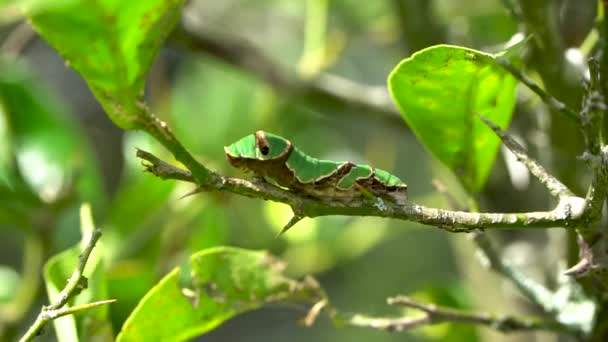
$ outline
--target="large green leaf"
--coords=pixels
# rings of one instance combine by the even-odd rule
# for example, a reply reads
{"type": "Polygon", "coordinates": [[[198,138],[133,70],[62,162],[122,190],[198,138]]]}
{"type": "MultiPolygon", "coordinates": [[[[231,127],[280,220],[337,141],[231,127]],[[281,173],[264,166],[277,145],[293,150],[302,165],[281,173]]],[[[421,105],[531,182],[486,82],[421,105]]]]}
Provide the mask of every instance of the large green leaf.
{"type": "Polygon", "coordinates": [[[213,329],[234,315],[251,310],[272,302],[292,300],[301,300],[312,304],[325,296],[314,282],[310,281],[297,282],[282,275],[282,263],[265,252],[226,247],[215,247],[197,253],[191,256],[191,287],[196,296],[188,298],[179,289],[180,278],[179,269],[175,269],[157,284],[141,301],[124,325],[116,341],[151,341],[170,340],[174,341],[185,340],[204,333],[213,329]]]}
{"type": "Polygon", "coordinates": [[[137,127],[139,114],[143,113],[137,103],[140,97],[148,70],[162,43],[179,17],[184,0],[157,0],[135,1],[111,0],[83,0],[78,2],[36,13],[31,18],[31,22],[40,35],[62,54],[70,66],[82,75],[110,117],[117,125],[127,129],[137,127]]]}
{"type": "Polygon", "coordinates": [[[500,140],[476,115],[484,115],[500,127],[505,128],[510,121],[515,103],[515,94],[516,80],[496,62],[495,56],[462,47],[440,45],[421,50],[401,62],[391,73],[388,79],[389,90],[403,117],[422,143],[442,162],[454,172],[468,192],[479,192],[485,183],[497,152],[500,140]]]}
{"type": "Polygon", "coordinates": [[[0,150],[0,179],[4,178],[11,188],[17,181],[8,176],[13,156],[15,156],[18,163],[20,173],[26,182],[41,199],[49,201],[55,200],[62,190],[66,190],[75,182],[75,186],[84,200],[98,202],[101,198],[101,182],[96,167],[96,161],[84,135],[63,106],[40,81],[31,75],[26,65],[0,58],[0,139],[9,141],[0,141],[3,145],[0,150]]]}

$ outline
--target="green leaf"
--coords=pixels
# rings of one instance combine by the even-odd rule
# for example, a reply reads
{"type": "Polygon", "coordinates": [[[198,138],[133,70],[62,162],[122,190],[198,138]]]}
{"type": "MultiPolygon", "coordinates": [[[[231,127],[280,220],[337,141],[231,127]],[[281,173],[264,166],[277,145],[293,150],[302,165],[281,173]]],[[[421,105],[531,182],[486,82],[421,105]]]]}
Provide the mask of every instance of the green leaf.
{"type": "MultiPolygon", "coordinates": [[[[84,135],[67,111],[42,83],[30,74],[25,65],[17,62],[0,59],[0,105],[7,130],[6,134],[10,140],[6,145],[11,147],[11,151],[0,158],[0,176],[8,174],[9,164],[3,159],[16,157],[19,170],[25,181],[42,200],[51,201],[76,182],[75,186],[86,201],[101,201],[101,181],[97,172],[96,161],[84,135]]],[[[8,179],[9,187],[15,185],[14,179],[8,179]]],[[[0,131],[2,131],[3,122],[0,122],[0,131]]]]}
{"type": "Polygon", "coordinates": [[[179,17],[184,0],[157,0],[135,1],[109,0],[84,0],[31,15],[31,22],[40,35],[62,54],[72,68],[80,73],[103,106],[106,112],[115,123],[124,129],[137,128],[138,118],[143,112],[137,102],[142,92],[146,75],[162,43],[179,17]]]}
{"type": "Polygon", "coordinates": [[[485,183],[499,147],[499,140],[495,135],[475,114],[479,113],[487,117],[501,128],[506,128],[510,121],[515,103],[515,94],[516,80],[501,67],[497,63],[494,56],[481,52],[456,46],[438,45],[419,51],[401,62],[389,75],[388,84],[390,92],[404,119],[420,140],[435,156],[455,173],[467,191],[472,193],[480,191],[485,183]]]}
{"type": "Polygon", "coordinates": [[[21,281],[19,273],[12,268],[4,265],[0,265],[0,310],[2,308],[1,304],[8,303],[12,301],[17,293],[21,281]]]}
{"type": "Polygon", "coordinates": [[[283,264],[265,252],[226,247],[215,247],[193,254],[190,260],[192,293],[197,294],[188,298],[180,291],[180,269],[176,268],[157,284],[141,301],[124,325],[116,341],[126,341],[185,340],[204,333],[213,329],[235,315],[258,308],[268,303],[291,300],[298,300],[313,303],[325,297],[322,291],[313,281],[295,281],[282,275],[283,264]]]}
{"type": "Polygon", "coordinates": [[[10,186],[10,177],[9,177],[13,165],[12,160],[12,148],[9,133],[8,120],[1,104],[2,101],[0,96],[0,186],[10,186]]]}
{"type": "MultiPolygon", "coordinates": [[[[108,319],[108,306],[101,306],[81,313],[77,316],[69,315],[53,321],[56,333],[59,341],[86,341],[95,339],[102,340],[112,340],[112,329],[108,319]]],[[[81,210],[81,228],[83,236],[81,243],[58,254],[49,259],[44,268],[44,278],[50,303],[54,303],[58,301],[59,294],[66,284],[68,279],[77,266],[83,246],[87,244],[92,230],[92,219],[90,215],[90,210],[81,210]]],[[[99,241],[89,257],[84,273],[87,279],[88,287],[69,302],[68,306],[83,304],[108,299],[108,292],[102,259],[103,243],[99,241]]]]}

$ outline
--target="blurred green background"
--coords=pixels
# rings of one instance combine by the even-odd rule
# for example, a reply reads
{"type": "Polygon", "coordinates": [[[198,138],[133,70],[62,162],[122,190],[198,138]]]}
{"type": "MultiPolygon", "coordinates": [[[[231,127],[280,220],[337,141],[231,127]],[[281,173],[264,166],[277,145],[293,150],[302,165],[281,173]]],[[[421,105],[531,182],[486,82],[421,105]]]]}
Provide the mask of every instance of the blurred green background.
{"type": "MultiPolygon", "coordinates": [[[[170,162],[170,154],[145,133],[121,131],[111,123],[80,77],[41,39],[29,37],[17,58],[8,56],[13,46],[6,43],[23,24],[6,19],[0,30],[5,55],[0,64],[0,304],[19,303],[18,307],[3,311],[4,336],[18,336],[32,320],[40,305],[46,301],[39,269],[45,260],[79,241],[78,209],[83,200],[91,203],[96,223],[103,229],[102,248],[110,298],[119,300],[109,308],[115,333],[139,300],[161,277],[195,251],[219,244],[266,250],[288,261],[287,273],[293,276],[315,275],[340,310],[375,315],[396,315],[402,311],[386,306],[386,297],[401,294],[458,308],[501,313],[535,313],[509,285],[480,265],[466,236],[406,222],[374,218],[330,217],[304,220],[279,239],[274,236],[290,218],[291,210],[285,205],[220,193],[204,193],[180,199],[193,185],[174,181],[164,181],[144,172],[134,149],[143,148],[170,162]],[[8,108],[20,108],[22,115],[9,115],[8,108]]],[[[448,202],[432,188],[432,179],[439,179],[464,206],[466,198],[456,179],[419,144],[397,113],[328,99],[326,95],[273,85],[271,76],[259,77],[261,65],[235,66],[219,48],[187,49],[169,39],[148,76],[146,97],[154,110],[199,161],[225,175],[244,176],[226,163],[222,147],[260,128],[287,137],[308,154],[321,158],[367,163],[391,171],[407,183],[413,202],[446,209],[448,202]]],[[[337,0],[189,1],[181,22],[222,46],[246,42],[288,74],[311,79],[319,74],[339,76],[384,93],[387,74],[401,60],[419,49],[441,42],[493,52],[517,33],[518,26],[499,0],[373,1],[337,0]]],[[[296,324],[305,314],[304,308],[277,305],[241,315],[199,339],[206,341],[554,341],[553,335],[538,333],[503,335],[484,328],[447,324],[396,334],[368,329],[336,328],[324,317],[309,329],[296,324]]],[[[564,256],[562,231],[490,232],[514,263],[538,280],[547,280],[564,256]]],[[[501,153],[481,198],[484,212],[545,209],[549,203],[540,185],[510,178],[501,153]]],[[[513,127],[522,137],[533,137],[531,151],[546,147],[541,125],[524,115],[515,115],[513,127]]],[[[534,109],[538,101],[523,92],[519,112],[534,109]]],[[[53,340],[50,326],[41,340],[53,340]]],[[[239,64],[247,65],[249,54],[243,54],[239,64]]]]}

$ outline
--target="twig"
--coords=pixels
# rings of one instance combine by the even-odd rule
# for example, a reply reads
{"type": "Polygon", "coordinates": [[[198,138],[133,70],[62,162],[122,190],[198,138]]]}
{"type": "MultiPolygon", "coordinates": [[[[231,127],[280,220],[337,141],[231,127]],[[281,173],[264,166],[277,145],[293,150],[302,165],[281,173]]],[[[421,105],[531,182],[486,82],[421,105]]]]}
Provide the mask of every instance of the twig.
{"type": "Polygon", "coordinates": [[[322,74],[311,80],[303,80],[298,77],[295,71],[283,68],[265,55],[250,43],[244,40],[218,33],[211,34],[200,28],[189,27],[195,25],[184,25],[177,28],[170,38],[170,42],[179,47],[198,52],[203,52],[246,71],[269,84],[278,91],[302,97],[306,103],[316,105],[325,110],[329,107],[339,108],[350,107],[357,107],[363,110],[384,114],[389,118],[401,121],[400,115],[391,100],[390,96],[384,86],[370,86],[360,84],[348,79],[334,75],[322,74]]]}
{"type": "Polygon", "coordinates": [[[406,296],[397,296],[387,300],[388,304],[393,305],[399,305],[414,308],[422,311],[429,316],[431,324],[445,322],[455,322],[486,325],[502,332],[511,332],[521,330],[548,330],[573,333],[571,328],[555,321],[549,321],[536,318],[528,319],[513,317],[515,316],[504,316],[500,317],[496,315],[467,313],[455,309],[439,306],[418,301],[406,296]]]}
{"type": "Polygon", "coordinates": [[[579,118],[576,112],[568,107],[568,106],[553,96],[546,92],[532,80],[526,76],[518,69],[514,66],[504,57],[496,58],[497,63],[501,66],[540,97],[542,101],[552,109],[564,115],[575,122],[579,124],[579,118]]]}
{"type": "Polygon", "coordinates": [[[500,274],[513,283],[525,297],[535,304],[542,308],[546,312],[553,312],[557,309],[554,303],[554,293],[541,284],[529,278],[505,262],[498,254],[496,250],[492,245],[488,237],[484,234],[477,233],[472,235],[472,239],[475,243],[482,258],[482,264],[494,271],[500,274]]]}
{"type": "Polygon", "coordinates": [[[143,159],[151,162],[153,164],[146,164],[142,163],[145,168],[145,170],[154,174],[158,177],[162,179],[175,179],[190,182],[196,182],[190,171],[177,168],[161,160],[155,156],[150,153],[140,149],[136,149],[136,156],[143,159]],[[150,168],[153,166],[153,169],[150,168]]]}
{"type": "Polygon", "coordinates": [[[438,324],[448,322],[454,322],[468,324],[483,325],[504,333],[519,331],[544,330],[579,336],[580,332],[568,326],[555,321],[544,320],[537,318],[521,318],[513,316],[503,316],[475,313],[469,313],[454,309],[421,302],[405,296],[400,296],[388,299],[388,304],[393,305],[399,305],[413,308],[422,311],[421,315],[392,318],[385,318],[371,317],[360,315],[355,315],[346,320],[346,324],[354,326],[371,328],[397,332],[412,329],[420,326],[438,324]]]}
{"type": "Polygon", "coordinates": [[[219,180],[218,176],[213,172],[197,161],[175,137],[166,123],[155,116],[149,108],[142,102],[137,103],[138,109],[141,111],[138,117],[140,127],[151,135],[171,152],[175,158],[187,167],[195,181],[199,184],[214,184],[219,180]]]}
{"type": "MultiPolygon", "coordinates": [[[[309,197],[265,183],[253,183],[246,180],[216,175],[220,179],[214,183],[199,184],[200,191],[226,191],[245,196],[259,198],[287,204],[294,208],[294,212],[302,217],[315,217],[332,215],[389,217],[404,220],[412,221],[441,228],[447,230],[458,228],[462,231],[472,231],[484,228],[506,228],[515,229],[538,228],[551,228],[568,226],[576,223],[577,218],[572,215],[572,209],[560,203],[554,210],[541,212],[513,213],[475,213],[460,211],[453,211],[427,207],[412,203],[407,203],[403,205],[387,202],[385,207],[380,208],[370,201],[363,199],[345,203],[332,198],[320,199],[309,197]]],[[[166,163],[159,163],[160,159],[148,152],[139,149],[137,156],[151,164],[146,164],[146,169],[153,174],[159,173],[165,179],[184,179],[185,170],[171,166],[166,163]]]]}
{"type": "Polygon", "coordinates": [[[74,314],[94,308],[100,306],[110,304],[116,302],[115,298],[109,300],[105,300],[69,307],[64,307],[57,309],[52,309],[49,307],[43,307],[35,322],[34,323],[20,340],[22,342],[30,341],[40,334],[44,325],[50,321],[63,316],[74,314]]]}
{"type": "Polygon", "coordinates": [[[312,326],[323,309],[327,307],[329,303],[328,302],[327,298],[324,298],[313,305],[309,310],[307,314],[304,318],[303,321],[304,325],[308,327],[312,326]]]}
{"type": "Polygon", "coordinates": [[[480,114],[477,114],[483,122],[493,130],[497,134],[504,144],[517,158],[517,160],[524,164],[528,169],[549,191],[554,196],[560,198],[574,197],[575,195],[566,186],[553,176],[541,165],[528,155],[524,148],[513,138],[508,133],[504,131],[486,117],[480,114]]]}
{"type": "Polygon", "coordinates": [[[57,310],[66,304],[71,298],[79,293],[87,287],[87,281],[83,274],[86,264],[91,253],[97,242],[101,236],[101,230],[95,229],[92,233],[91,237],[87,245],[79,256],[78,261],[78,265],[70,277],[65,287],[58,296],[58,301],[47,308],[50,310],[57,310]]]}
{"type": "Polygon", "coordinates": [[[72,307],[63,307],[67,302],[83,290],[87,288],[87,278],[83,275],[86,264],[91,253],[97,242],[101,236],[101,230],[95,229],[92,233],[90,238],[87,244],[79,256],[76,268],[70,277],[65,287],[60,293],[56,302],[48,306],[43,306],[36,320],[20,340],[21,341],[30,341],[38,335],[47,322],[56,318],[73,313],[89,309],[93,307],[114,302],[114,300],[109,300],[72,307]]]}
{"type": "Polygon", "coordinates": [[[0,54],[13,58],[15,58],[21,54],[33,41],[36,36],[35,32],[27,21],[22,21],[9,33],[7,37],[0,46],[0,54]]]}
{"type": "MultiPolygon", "coordinates": [[[[503,261],[495,247],[492,244],[486,233],[480,231],[472,232],[469,236],[477,248],[478,255],[483,266],[487,267],[503,276],[514,284],[527,299],[547,312],[554,311],[554,293],[542,285],[527,277],[507,263],[503,261]]],[[[457,208],[456,201],[441,182],[437,180],[432,183],[438,191],[448,199],[451,208],[457,208]]]]}

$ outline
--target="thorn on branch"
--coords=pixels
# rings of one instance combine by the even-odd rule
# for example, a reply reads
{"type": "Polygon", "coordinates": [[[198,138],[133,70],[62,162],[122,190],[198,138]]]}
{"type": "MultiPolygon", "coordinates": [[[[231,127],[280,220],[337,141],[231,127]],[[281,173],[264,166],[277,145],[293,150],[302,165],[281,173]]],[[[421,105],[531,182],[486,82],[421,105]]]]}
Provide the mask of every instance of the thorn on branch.
{"type": "Polygon", "coordinates": [[[568,276],[580,277],[584,276],[588,274],[595,268],[592,247],[586,240],[581,233],[577,231],[577,243],[579,247],[579,262],[562,273],[568,276]]]}
{"type": "Polygon", "coordinates": [[[304,325],[308,327],[312,326],[318,317],[321,312],[328,304],[328,300],[326,299],[322,299],[313,305],[303,320],[304,325]]]}
{"type": "Polygon", "coordinates": [[[294,226],[296,224],[304,218],[304,217],[297,214],[294,214],[294,215],[289,221],[282,229],[277,235],[277,238],[281,236],[294,226]]]}

